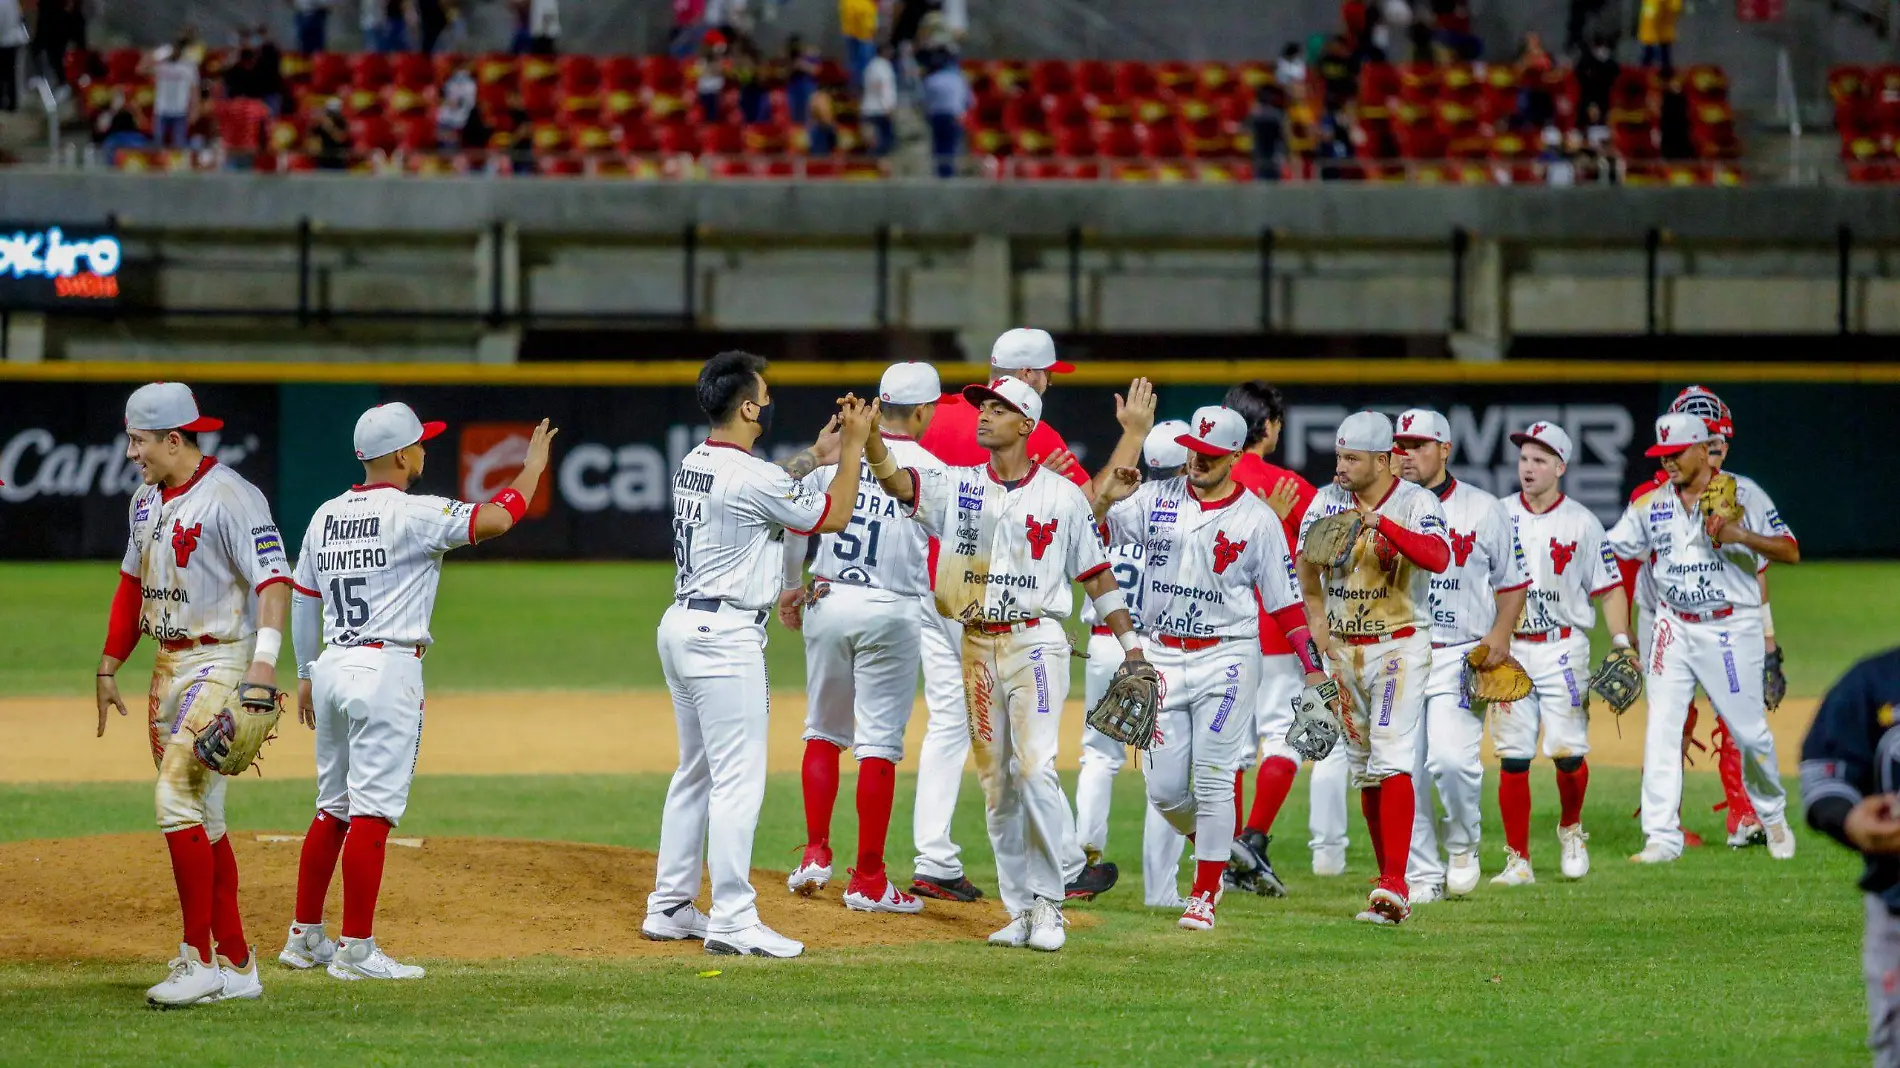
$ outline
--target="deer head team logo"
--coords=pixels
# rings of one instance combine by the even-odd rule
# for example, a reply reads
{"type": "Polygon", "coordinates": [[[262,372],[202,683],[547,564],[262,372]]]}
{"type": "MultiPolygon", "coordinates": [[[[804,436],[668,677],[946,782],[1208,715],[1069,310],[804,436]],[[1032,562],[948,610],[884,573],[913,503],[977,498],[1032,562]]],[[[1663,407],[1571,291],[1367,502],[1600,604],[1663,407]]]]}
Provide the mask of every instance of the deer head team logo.
{"type": "Polygon", "coordinates": [[[1561,543],[1553,536],[1548,544],[1555,574],[1562,575],[1574,556],[1577,548],[1577,542],[1561,543]]]}
{"type": "Polygon", "coordinates": [[[1198,426],[1199,428],[1199,435],[1204,439],[1211,433],[1214,427],[1213,420],[1199,420],[1198,426]]]}
{"type": "Polygon", "coordinates": [[[1216,575],[1223,574],[1227,567],[1234,563],[1244,551],[1248,543],[1244,540],[1236,542],[1229,541],[1226,537],[1224,531],[1217,530],[1213,548],[1213,570],[1216,575]]]}
{"type": "Polygon", "coordinates": [[[1046,524],[1039,523],[1033,515],[1026,518],[1026,534],[1033,559],[1040,561],[1052,542],[1059,520],[1051,519],[1046,524]]]}
{"type": "Polygon", "coordinates": [[[1453,529],[1450,533],[1450,539],[1454,555],[1455,566],[1464,567],[1475,547],[1475,531],[1470,533],[1461,533],[1453,529]]]}
{"type": "Polygon", "coordinates": [[[175,520],[171,540],[171,546],[174,551],[176,566],[182,569],[188,567],[189,558],[197,547],[203,524],[195,524],[190,528],[184,528],[181,522],[175,520]]]}

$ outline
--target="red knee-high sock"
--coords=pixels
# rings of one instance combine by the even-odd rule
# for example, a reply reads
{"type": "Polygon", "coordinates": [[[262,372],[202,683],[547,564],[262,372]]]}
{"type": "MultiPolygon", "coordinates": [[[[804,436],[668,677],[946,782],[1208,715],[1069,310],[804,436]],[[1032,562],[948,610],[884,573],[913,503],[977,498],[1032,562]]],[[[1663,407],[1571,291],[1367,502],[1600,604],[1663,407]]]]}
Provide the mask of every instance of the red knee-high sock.
{"type": "Polygon", "coordinates": [[[1529,858],[1529,826],[1531,803],[1531,795],[1528,771],[1501,770],[1499,781],[1499,805],[1507,846],[1522,856],[1529,858]]]}
{"type": "Polygon", "coordinates": [[[1284,757],[1272,757],[1262,762],[1257,775],[1256,794],[1246,826],[1264,834],[1270,832],[1277,815],[1289,794],[1298,771],[1298,764],[1284,757]]]}
{"type": "Polygon", "coordinates": [[[211,924],[218,950],[235,966],[241,969],[249,964],[249,947],[244,932],[238,904],[239,872],[234,852],[228,834],[211,844],[214,872],[211,924]]]}
{"type": "Polygon", "coordinates": [[[1409,774],[1395,774],[1382,781],[1379,793],[1380,821],[1378,829],[1384,845],[1380,853],[1380,869],[1383,883],[1393,884],[1405,893],[1404,880],[1412,838],[1415,800],[1412,779],[1409,774]]]}
{"type": "Polygon", "coordinates": [[[873,880],[884,876],[885,868],[884,853],[894,799],[895,781],[895,763],[881,758],[866,758],[859,763],[856,799],[859,828],[857,863],[854,875],[860,879],[873,880]]]}
{"type": "Polygon", "coordinates": [[[1385,866],[1382,826],[1381,786],[1376,784],[1361,789],[1361,806],[1368,828],[1369,836],[1375,856],[1375,865],[1383,873],[1385,866]]]}
{"type": "Polygon", "coordinates": [[[343,885],[343,915],[341,935],[352,938],[367,938],[372,936],[375,909],[384,867],[387,839],[392,825],[382,817],[358,816],[351,820],[342,853],[343,885]]]}
{"type": "Polygon", "coordinates": [[[1196,860],[1195,876],[1191,894],[1196,895],[1205,894],[1212,895],[1218,893],[1221,889],[1223,873],[1227,870],[1227,862],[1221,861],[1196,860]]]}
{"type": "Polygon", "coordinates": [[[215,878],[215,864],[211,846],[202,825],[194,825],[165,833],[183,920],[183,941],[198,953],[201,961],[207,963],[212,962],[212,921],[215,878]]]}
{"type": "Polygon", "coordinates": [[[806,742],[801,769],[808,846],[827,846],[831,821],[840,783],[839,758],[842,749],[833,743],[819,739],[810,739],[806,742]]]}
{"type": "Polygon", "coordinates": [[[300,853],[294,919],[298,925],[315,925],[323,922],[325,902],[338,860],[344,845],[349,823],[323,811],[318,811],[307,832],[300,853]]]}
{"type": "Polygon", "coordinates": [[[1572,826],[1580,821],[1589,779],[1588,763],[1584,760],[1575,771],[1557,770],[1556,775],[1561,807],[1560,826],[1572,826]]]}
{"type": "Polygon", "coordinates": [[[1718,777],[1723,789],[1727,814],[1727,830],[1732,835],[1743,822],[1759,822],[1759,818],[1743,785],[1743,768],[1741,752],[1724,725],[1719,723],[1714,733],[1717,744],[1717,763],[1718,777]]]}

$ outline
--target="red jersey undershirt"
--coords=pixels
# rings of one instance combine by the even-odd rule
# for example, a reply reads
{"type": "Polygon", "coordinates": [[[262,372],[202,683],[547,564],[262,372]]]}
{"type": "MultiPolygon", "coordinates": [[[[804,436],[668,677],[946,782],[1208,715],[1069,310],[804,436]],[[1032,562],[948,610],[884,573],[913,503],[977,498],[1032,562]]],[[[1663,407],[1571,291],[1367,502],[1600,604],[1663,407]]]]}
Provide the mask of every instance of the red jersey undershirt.
{"type": "MultiPolygon", "coordinates": [[[[1282,523],[1289,551],[1296,551],[1299,530],[1304,513],[1316,494],[1315,488],[1297,473],[1268,463],[1257,455],[1246,453],[1236,460],[1231,476],[1241,487],[1265,498],[1282,479],[1290,477],[1296,482],[1297,494],[1294,506],[1282,523]]],[[[1291,655],[1295,652],[1272,616],[1262,608],[1259,617],[1261,647],[1264,655],[1291,655]]]]}

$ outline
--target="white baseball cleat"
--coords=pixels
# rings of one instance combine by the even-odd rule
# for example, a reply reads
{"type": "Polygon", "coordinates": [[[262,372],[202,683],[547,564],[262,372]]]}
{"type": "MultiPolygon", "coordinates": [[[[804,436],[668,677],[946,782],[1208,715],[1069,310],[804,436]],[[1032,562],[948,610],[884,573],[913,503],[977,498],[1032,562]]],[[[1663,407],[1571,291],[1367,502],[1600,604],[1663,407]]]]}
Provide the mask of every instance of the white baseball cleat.
{"type": "Polygon", "coordinates": [[[263,992],[257,960],[253,951],[247,969],[238,970],[228,958],[220,954],[216,959],[222,981],[221,990],[204,998],[205,1003],[232,1000],[252,1000],[262,998],[263,992]]]}
{"type": "Polygon", "coordinates": [[[1344,875],[1346,868],[1346,850],[1344,846],[1326,846],[1313,849],[1312,871],[1315,876],[1330,877],[1344,875]]]}
{"type": "Polygon", "coordinates": [[[1650,864],[1657,864],[1673,862],[1678,859],[1678,854],[1670,852],[1666,847],[1655,843],[1649,843],[1638,853],[1630,856],[1629,860],[1633,863],[1650,864]]]}
{"type": "Polygon", "coordinates": [[[1379,887],[1370,893],[1366,909],[1355,915],[1356,920],[1377,925],[1399,925],[1409,916],[1410,908],[1405,897],[1387,888],[1379,887]]]}
{"type": "Polygon", "coordinates": [[[833,875],[829,849],[807,847],[798,868],[787,878],[788,891],[808,898],[825,887],[833,875]]]}
{"type": "Polygon", "coordinates": [[[1585,843],[1590,835],[1582,830],[1581,823],[1560,827],[1557,832],[1561,848],[1561,871],[1564,877],[1573,880],[1583,878],[1590,871],[1590,857],[1585,843]]]}
{"type": "Polygon", "coordinates": [[[327,938],[324,924],[299,925],[293,923],[290,927],[285,946],[278,956],[280,962],[295,969],[307,969],[320,965],[326,965],[332,961],[337,947],[335,942],[327,938]]]}
{"type": "Polygon", "coordinates": [[[1413,883],[1408,898],[1408,903],[1413,906],[1438,902],[1446,896],[1444,885],[1436,882],[1413,883]]]}
{"type": "Polygon", "coordinates": [[[1767,843],[1767,832],[1761,823],[1750,820],[1740,824],[1728,837],[1727,844],[1731,849],[1742,849],[1767,843]]]}
{"type": "Polygon", "coordinates": [[[1066,923],[1061,910],[1056,904],[1046,899],[1038,898],[1028,914],[1028,932],[1026,944],[1031,949],[1046,952],[1053,952],[1061,949],[1066,941],[1066,923]]]}
{"type": "Polygon", "coordinates": [[[735,932],[708,933],[705,938],[704,950],[710,954],[752,956],[784,959],[800,956],[805,949],[802,943],[779,934],[761,922],[735,932]]]}
{"type": "Polygon", "coordinates": [[[1481,875],[1481,869],[1478,854],[1474,851],[1451,853],[1448,865],[1445,890],[1449,897],[1460,897],[1470,894],[1478,885],[1481,875]]]}
{"type": "Polygon", "coordinates": [[[1490,880],[1492,885],[1508,887],[1535,884],[1535,878],[1531,865],[1526,857],[1507,847],[1506,851],[1507,861],[1505,868],[1501,873],[1490,880]]]}
{"type": "Polygon", "coordinates": [[[166,979],[148,989],[146,996],[149,1005],[163,1009],[185,1007],[200,1002],[222,990],[223,981],[216,963],[206,963],[200,960],[196,950],[187,944],[180,944],[179,956],[170,962],[170,972],[166,979]]]}
{"type": "Polygon", "coordinates": [[[690,902],[684,902],[666,910],[648,913],[643,921],[641,931],[644,938],[656,941],[702,940],[707,936],[708,918],[690,902]]]}
{"type": "Polygon", "coordinates": [[[922,912],[924,907],[922,900],[899,889],[886,877],[881,880],[881,889],[876,887],[860,887],[855,877],[843,897],[843,903],[847,908],[855,911],[912,914],[922,912]]]}
{"type": "Polygon", "coordinates": [[[990,945],[1008,948],[1023,948],[1028,942],[1031,910],[1026,910],[1014,916],[1008,925],[990,935],[987,940],[990,945]]]}
{"type": "Polygon", "coordinates": [[[334,978],[347,981],[364,980],[410,980],[424,978],[425,968],[401,964],[383,952],[376,944],[374,938],[352,939],[346,937],[339,946],[334,959],[326,968],[327,973],[334,978]]]}
{"type": "Polygon", "coordinates": [[[1186,900],[1182,914],[1178,921],[1178,926],[1183,929],[1192,930],[1210,930],[1215,926],[1217,905],[1222,895],[1219,890],[1211,893],[1205,892],[1193,894],[1186,900]]]}
{"type": "Polygon", "coordinates": [[[1796,841],[1791,829],[1784,819],[1764,823],[1769,853],[1772,858],[1780,860],[1793,859],[1796,849],[1796,841]]]}

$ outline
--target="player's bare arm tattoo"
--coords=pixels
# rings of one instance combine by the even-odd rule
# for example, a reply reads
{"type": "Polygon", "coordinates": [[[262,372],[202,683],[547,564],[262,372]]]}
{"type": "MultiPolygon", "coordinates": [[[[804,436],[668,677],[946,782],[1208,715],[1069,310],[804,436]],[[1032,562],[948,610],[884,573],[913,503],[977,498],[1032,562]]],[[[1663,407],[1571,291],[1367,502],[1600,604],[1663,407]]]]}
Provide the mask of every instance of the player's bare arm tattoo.
{"type": "Polygon", "coordinates": [[[801,479],[819,466],[818,460],[812,448],[808,448],[783,461],[779,464],[794,480],[801,479]]]}

